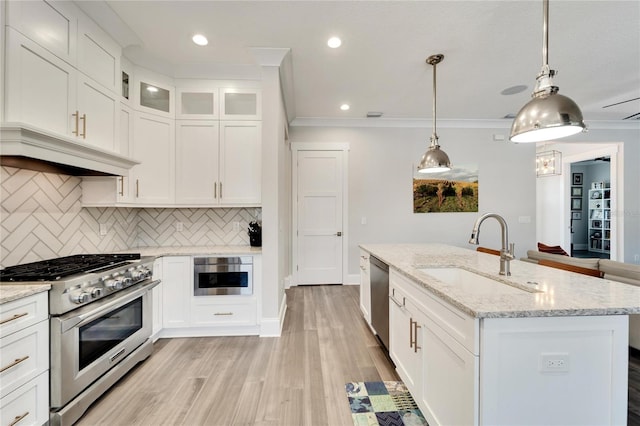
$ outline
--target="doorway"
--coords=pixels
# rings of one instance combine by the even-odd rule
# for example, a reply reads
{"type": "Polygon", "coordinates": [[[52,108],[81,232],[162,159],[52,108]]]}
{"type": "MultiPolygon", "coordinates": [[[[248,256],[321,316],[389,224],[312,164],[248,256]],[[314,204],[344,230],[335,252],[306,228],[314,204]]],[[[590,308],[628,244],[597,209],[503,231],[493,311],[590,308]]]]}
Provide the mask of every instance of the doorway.
{"type": "Polygon", "coordinates": [[[610,258],[611,246],[614,242],[611,237],[611,177],[610,156],[601,156],[592,159],[571,163],[571,176],[581,176],[582,185],[578,186],[572,182],[571,193],[572,206],[571,211],[571,256],[583,258],[610,258]]]}
{"type": "Polygon", "coordinates": [[[293,154],[292,159],[293,225],[293,283],[297,285],[336,284],[344,284],[347,269],[348,232],[347,197],[347,166],[348,144],[312,143],[297,143],[292,145],[293,154]]]}

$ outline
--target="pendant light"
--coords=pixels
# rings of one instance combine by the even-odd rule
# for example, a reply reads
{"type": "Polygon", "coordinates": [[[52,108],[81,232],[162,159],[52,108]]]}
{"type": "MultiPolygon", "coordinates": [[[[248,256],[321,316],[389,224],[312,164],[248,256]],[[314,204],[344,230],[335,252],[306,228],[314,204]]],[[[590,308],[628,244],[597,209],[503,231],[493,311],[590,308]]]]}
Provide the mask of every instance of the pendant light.
{"type": "Polygon", "coordinates": [[[531,99],[518,113],[512,125],[510,138],[511,142],[536,142],[556,139],[572,135],[586,130],[582,113],[576,103],[568,97],[558,94],[558,87],[553,84],[553,78],[557,71],[549,69],[548,60],[548,38],[549,0],[543,0],[543,64],[541,72],[536,78],[536,85],[531,99]]]}
{"type": "Polygon", "coordinates": [[[445,56],[441,54],[438,54],[427,57],[426,63],[427,63],[433,66],[433,132],[430,141],[430,146],[422,157],[418,168],[418,172],[423,173],[435,173],[447,171],[451,169],[451,164],[448,155],[440,149],[438,142],[438,138],[436,130],[436,65],[442,61],[445,56]]]}

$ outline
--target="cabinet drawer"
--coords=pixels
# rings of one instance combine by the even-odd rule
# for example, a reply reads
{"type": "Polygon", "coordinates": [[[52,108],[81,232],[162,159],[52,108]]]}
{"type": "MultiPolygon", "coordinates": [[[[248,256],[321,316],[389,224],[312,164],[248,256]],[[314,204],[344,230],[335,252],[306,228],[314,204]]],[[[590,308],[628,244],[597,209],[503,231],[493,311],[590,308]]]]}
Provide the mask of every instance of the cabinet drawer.
{"type": "Polygon", "coordinates": [[[48,369],[49,357],[49,326],[48,321],[43,321],[0,339],[0,351],[2,355],[0,359],[0,397],[3,397],[48,369]]]}
{"type": "Polygon", "coordinates": [[[209,304],[197,305],[193,306],[191,314],[191,318],[192,326],[221,325],[255,325],[257,320],[256,303],[253,301],[248,303],[209,304]]]}
{"type": "Polygon", "coordinates": [[[28,327],[41,321],[48,319],[48,292],[42,292],[37,294],[20,299],[8,302],[0,305],[0,338],[6,336],[19,330],[28,327]]]}
{"type": "Polygon", "coordinates": [[[24,426],[29,425],[40,425],[48,423],[49,405],[49,381],[48,372],[44,372],[37,377],[15,391],[0,399],[0,424],[4,426],[7,425],[24,426]]]}
{"type": "Polygon", "coordinates": [[[478,337],[479,329],[479,320],[470,316],[443,300],[421,288],[419,284],[415,283],[396,272],[392,270],[390,276],[391,281],[405,293],[420,310],[457,341],[474,354],[479,354],[479,341],[478,337]]]}

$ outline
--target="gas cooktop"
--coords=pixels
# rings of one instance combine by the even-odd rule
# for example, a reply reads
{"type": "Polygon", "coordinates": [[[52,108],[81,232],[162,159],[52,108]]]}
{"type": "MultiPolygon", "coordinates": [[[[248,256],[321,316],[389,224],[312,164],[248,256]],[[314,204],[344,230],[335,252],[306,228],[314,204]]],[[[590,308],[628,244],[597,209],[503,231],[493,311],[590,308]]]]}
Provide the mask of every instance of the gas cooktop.
{"type": "Polygon", "coordinates": [[[133,260],[140,260],[140,254],[83,254],[63,257],[40,261],[8,267],[0,270],[0,282],[20,282],[43,281],[57,281],[75,275],[85,273],[93,273],[118,267],[120,265],[126,264],[133,260]]]}

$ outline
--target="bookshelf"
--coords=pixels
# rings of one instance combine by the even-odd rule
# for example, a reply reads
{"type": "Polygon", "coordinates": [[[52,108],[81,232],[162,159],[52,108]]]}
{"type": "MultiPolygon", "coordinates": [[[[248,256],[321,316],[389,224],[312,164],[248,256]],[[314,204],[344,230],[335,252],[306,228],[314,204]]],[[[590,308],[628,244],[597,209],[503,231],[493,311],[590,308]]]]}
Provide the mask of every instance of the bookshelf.
{"type": "Polygon", "coordinates": [[[589,220],[588,225],[589,245],[588,250],[593,252],[606,253],[610,253],[611,243],[611,209],[610,190],[609,183],[605,182],[593,182],[588,192],[588,200],[589,220]]]}

